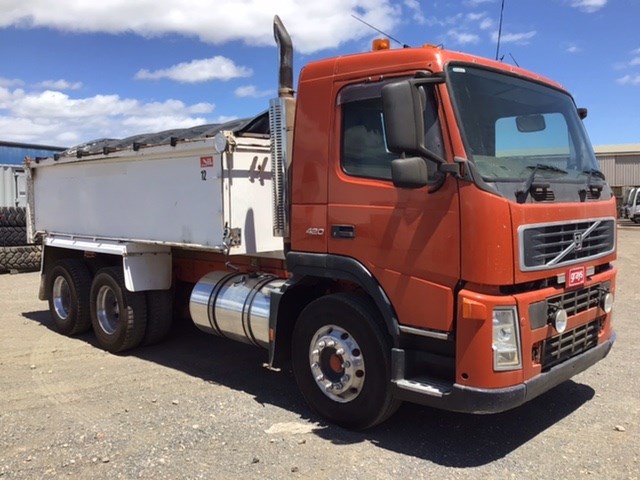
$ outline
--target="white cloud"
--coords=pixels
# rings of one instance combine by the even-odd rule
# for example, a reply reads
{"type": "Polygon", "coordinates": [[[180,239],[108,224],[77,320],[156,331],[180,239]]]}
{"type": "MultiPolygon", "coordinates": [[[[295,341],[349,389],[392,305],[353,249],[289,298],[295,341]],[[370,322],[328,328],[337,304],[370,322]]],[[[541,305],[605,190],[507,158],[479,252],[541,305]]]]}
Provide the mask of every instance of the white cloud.
{"type": "Polygon", "coordinates": [[[565,52],[573,54],[581,52],[581,50],[578,46],[574,45],[570,45],[566,48],[565,52]]]}
{"type": "Polygon", "coordinates": [[[220,56],[216,56],[208,59],[200,59],[189,62],[184,62],[165,69],[161,69],[153,71],[142,69],[136,73],[135,78],[141,80],[149,80],[168,79],[184,83],[197,83],[215,80],[219,80],[226,81],[234,78],[251,76],[253,72],[249,68],[241,66],[237,66],[233,61],[225,57],[220,56]]]}
{"type": "Polygon", "coordinates": [[[494,27],[494,21],[489,18],[484,18],[480,23],[479,27],[480,27],[481,30],[488,30],[494,27]]]}
{"type": "Polygon", "coordinates": [[[607,4],[608,0],[571,0],[571,6],[579,9],[587,13],[592,13],[597,11],[604,7],[607,4]]]}
{"type": "Polygon", "coordinates": [[[24,81],[17,79],[9,79],[0,77],[0,87],[9,88],[17,86],[20,86],[24,85],[24,81]]]}
{"type": "Polygon", "coordinates": [[[635,56],[637,57],[632,58],[630,62],[629,63],[630,66],[636,66],[640,65],[640,56],[635,56]]]}
{"type": "Polygon", "coordinates": [[[626,85],[639,86],[640,84],[640,74],[636,74],[632,75],[628,74],[616,80],[618,81],[616,82],[622,85],[626,85]]]}
{"type": "Polygon", "coordinates": [[[213,3],[209,0],[164,0],[160,3],[156,0],[103,0],[97,1],[55,0],[55,8],[51,8],[51,0],[3,0],[0,28],[9,26],[30,27],[44,27],[71,32],[133,33],[144,36],[157,36],[169,33],[198,38],[207,43],[218,44],[233,41],[241,41],[250,45],[274,46],[272,23],[274,14],[279,14],[293,38],[295,48],[302,53],[309,53],[338,46],[346,41],[364,38],[371,34],[369,28],[351,18],[351,13],[384,31],[392,32],[407,10],[416,13],[415,5],[411,0],[404,6],[392,0],[325,0],[318,2],[291,0],[217,0],[213,3]]]}
{"type": "Polygon", "coordinates": [[[181,101],[171,99],[163,102],[145,102],[116,95],[96,95],[91,97],[73,98],[67,94],[58,91],[28,92],[22,89],[11,90],[0,86],[0,126],[4,140],[36,143],[70,145],[101,137],[110,137],[121,138],[146,131],[157,131],[172,128],[185,128],[209,122],[205,115],[214,111],[215,105],[208,103],[185,104],[181,101]]]}
{"type": "Polygon", "coordinates": [[[412,11],[412,17],[415,22],[420,25],[424,25],[428,22],[422,11],[422,9],[418,0],[404,0],[404,5],[408,8],[411,13],[412,11]]]}
{"type": "Polygon", "coordinates": [[[273,90],[258,90],[256,86],[252,85],[247,85],[245,86],[241,86],[235,89],[234,94],[238,97],[243,97],[260,98],[275,94],[273,90]]]}
{"type": "MultiPolygon", "coordinates": [[[[501,37],[501,43],[514,43],[522,45],[526,45],[537,33],[536,31],[528,31],[530,32],[516,33],[503,33],[501,37]]],[[[492,32],[492,40],[497,43],[498,37],[498,32],[492,32]]]]}
{"type": "Polygon", "coordinates": [[[36,84],[37,89],[38,88],[52,89],[59,90],[77,90],[83,87],[82,82],[69,82],[60,78],[59,80],[46,80],[36,84]]]}
{"type": "Polygon", "coordinates": [[[480,38],[478,35],[470,33],[464,32],[459,32],[455,30],[448,30],[447,35],[451,40],[455,44],[462,44],[460,45],[469,44],[475,44],[479,42],[480,38]]]}

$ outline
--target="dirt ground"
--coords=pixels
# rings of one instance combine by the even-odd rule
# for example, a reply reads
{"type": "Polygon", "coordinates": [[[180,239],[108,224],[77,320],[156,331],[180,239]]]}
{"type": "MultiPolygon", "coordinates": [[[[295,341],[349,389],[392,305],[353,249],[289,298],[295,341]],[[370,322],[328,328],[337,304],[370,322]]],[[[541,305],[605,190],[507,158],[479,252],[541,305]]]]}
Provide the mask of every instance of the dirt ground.
{"type": "Polygon", "coordinates": [[[611,354],[604,361],[528,404],[507,413],[489,416],[462,415],[406,404],[387,423],[360,434],[323,423],[303,402],[290,372],[271,372],[262,367],[267,352],[201,333],[187,323],[178,326],[170,340],[160,345],[138,349],[125,355],[113,355],[98,349],[91,334],[69,339],[54,332],[45,302],[37,301],[39,274],[0,275],[0,479],[76,478],[81,479],[248,479],[312,478],[316,479],[457,478],[490,479],[557,478],[640,479],[640,381],[637,371],[640,340],[640,324],[637,307],[640,302],[640,226],[622,221],[618,229],[619,271],[614,323],[619,338],[611,354]]]}

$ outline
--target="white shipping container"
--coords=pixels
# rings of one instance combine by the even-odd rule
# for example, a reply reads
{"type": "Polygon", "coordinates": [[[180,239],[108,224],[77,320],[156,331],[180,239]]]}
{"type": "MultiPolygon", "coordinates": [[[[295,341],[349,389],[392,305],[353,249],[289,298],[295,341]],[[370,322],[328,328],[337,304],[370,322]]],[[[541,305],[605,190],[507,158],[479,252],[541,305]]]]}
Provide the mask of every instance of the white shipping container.
{"type": "Polygon", "coordinates": [[[6,165],[0,165],[0,207],[26,207],[26,174],[23,166],[19,165],[6,165]]]}

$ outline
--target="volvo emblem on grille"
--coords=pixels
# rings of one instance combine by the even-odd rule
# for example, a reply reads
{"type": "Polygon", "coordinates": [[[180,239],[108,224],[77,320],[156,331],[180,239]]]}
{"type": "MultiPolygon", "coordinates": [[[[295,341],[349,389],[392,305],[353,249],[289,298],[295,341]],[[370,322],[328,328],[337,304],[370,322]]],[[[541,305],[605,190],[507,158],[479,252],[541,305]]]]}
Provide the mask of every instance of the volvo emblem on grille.
{"type": "Polygon", "coordinates": [[[576,231],[573,235],[573,243],[574,249],[575,251],[579,251],[582,249],[583,245],[583,238],[582,233],[576,231]]]}

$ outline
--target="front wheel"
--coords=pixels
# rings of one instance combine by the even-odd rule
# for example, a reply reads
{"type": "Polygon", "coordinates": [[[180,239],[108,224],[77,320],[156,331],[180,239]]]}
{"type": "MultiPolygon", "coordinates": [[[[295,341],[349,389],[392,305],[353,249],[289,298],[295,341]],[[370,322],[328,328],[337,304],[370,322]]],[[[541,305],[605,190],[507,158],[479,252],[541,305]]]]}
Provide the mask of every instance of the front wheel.
{"type": "Polygon", "coordinates": [[[299,387],[308,404],[321,415],[332,422],[348,428],[361,429],[371,427],[383,421],[395,412],[400,403],[391,396],[390,381],[391,364],[390,357],[391,345],[379,314],[370,300],[364,297],[340,293],[319,298],[308,305],[301,314],[293,331],[292,358],[293,371],[299,387]]]}

